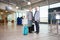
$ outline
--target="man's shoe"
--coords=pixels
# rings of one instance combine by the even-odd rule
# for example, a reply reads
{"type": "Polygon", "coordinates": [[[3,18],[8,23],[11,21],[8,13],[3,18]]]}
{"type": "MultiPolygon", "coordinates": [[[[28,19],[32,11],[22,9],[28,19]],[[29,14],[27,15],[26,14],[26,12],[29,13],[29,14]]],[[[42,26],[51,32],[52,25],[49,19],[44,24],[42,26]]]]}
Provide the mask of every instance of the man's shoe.
{"type": "Polygon", "coordinates": [[[36,34],[39,34],[39,32],[36,32],[36,34]]]}
{"type": "Polygon", "coordinates": [[[35,33],[37,33],[36,30],[35,33]]]}

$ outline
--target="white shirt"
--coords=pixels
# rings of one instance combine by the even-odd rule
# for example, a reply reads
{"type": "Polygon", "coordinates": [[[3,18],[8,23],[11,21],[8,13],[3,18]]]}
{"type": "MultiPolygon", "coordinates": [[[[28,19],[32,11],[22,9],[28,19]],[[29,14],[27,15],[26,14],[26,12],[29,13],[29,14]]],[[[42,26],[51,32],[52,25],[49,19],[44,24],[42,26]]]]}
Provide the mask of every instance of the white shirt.
{"type": "Polygon", "coordinates": [[[27,25],[28,23],[28,21],[25,17],[22,21],[23,26],[24,25],[27,25]]]}

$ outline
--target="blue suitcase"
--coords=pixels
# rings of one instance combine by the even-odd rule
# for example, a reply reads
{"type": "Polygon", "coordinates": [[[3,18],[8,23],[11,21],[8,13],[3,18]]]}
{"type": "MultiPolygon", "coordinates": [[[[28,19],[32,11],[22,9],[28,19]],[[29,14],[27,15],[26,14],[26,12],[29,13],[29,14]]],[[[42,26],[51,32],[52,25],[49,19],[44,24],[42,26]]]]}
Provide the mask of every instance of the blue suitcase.
{"type": "Polygon", "coordinates": [[[19,18],[18,16],[17,21],[17,25],[22,25],[22,18],[19,18]]]}
{"type": "Polygon", "coordinates": [[[25,25],[23,28],[23,34],[26,35],[28,34],[28,26],[25,25]]]}

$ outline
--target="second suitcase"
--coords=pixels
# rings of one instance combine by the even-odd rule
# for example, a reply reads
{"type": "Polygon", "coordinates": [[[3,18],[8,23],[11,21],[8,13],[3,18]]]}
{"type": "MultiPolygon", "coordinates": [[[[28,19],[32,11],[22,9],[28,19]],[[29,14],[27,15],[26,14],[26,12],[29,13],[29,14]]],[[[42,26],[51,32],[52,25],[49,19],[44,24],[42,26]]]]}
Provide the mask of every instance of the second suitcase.
{"type": "Polygon", "coordinates": [[[34,30],[34,26],[33,24],[31,28],[32,30],[33,32],[34,30]]]}
{"type": "Polygon", "coordinates": [[[29,33],[33,33],[31,32],[34,31],[34,25],[32,25],[32,26],[27,29],[29,29],[29,33]]]}

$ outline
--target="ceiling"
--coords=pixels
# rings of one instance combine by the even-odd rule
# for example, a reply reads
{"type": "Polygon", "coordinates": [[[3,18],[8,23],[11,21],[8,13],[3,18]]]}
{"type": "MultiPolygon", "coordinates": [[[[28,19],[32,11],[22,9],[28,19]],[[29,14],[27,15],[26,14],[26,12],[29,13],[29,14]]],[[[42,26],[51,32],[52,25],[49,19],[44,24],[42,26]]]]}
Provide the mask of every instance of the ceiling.
{"type": "Polygon", "coordinates": [[[3,3],[11,4],[19,6],[26,6],[27,4],[27,2],[31,2],[31,4],[41,1],[43,0],[0,0],[0,2],[5,2],[3,3]]]}

